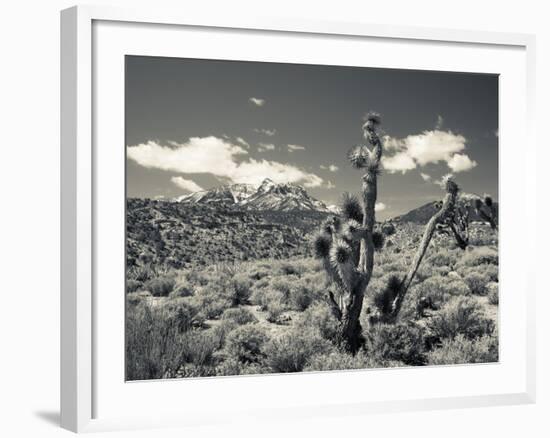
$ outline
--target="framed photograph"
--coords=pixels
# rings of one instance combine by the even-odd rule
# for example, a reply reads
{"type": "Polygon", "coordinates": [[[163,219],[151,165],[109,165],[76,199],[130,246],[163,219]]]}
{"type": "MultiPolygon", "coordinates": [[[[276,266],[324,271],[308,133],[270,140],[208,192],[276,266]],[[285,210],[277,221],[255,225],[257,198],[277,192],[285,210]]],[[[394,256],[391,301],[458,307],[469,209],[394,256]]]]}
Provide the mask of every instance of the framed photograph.
{"type": "Polygon", "coordinates": [[[222,17],[76,6],[62,12],[62,180],[61,424],[70,431],[86,431],[220,423],[252,418],[278,419],[391,411],[529,403],[535,401],[534,298],[532,235],[517,231],[535,221],[534,142],[532,135],[534,36],[268,18],[222,17]]]}

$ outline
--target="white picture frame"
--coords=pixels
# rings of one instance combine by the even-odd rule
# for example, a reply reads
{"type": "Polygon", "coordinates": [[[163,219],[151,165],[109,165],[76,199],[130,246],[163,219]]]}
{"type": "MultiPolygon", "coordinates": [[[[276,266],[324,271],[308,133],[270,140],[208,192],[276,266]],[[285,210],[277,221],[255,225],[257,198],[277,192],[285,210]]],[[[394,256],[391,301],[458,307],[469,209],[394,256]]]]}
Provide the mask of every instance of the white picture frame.
{"type": "MultiPolygon", "coordinates": [[[[106,300],[97,300],[98,270],[98,206],[102,191],[96,189],[98,174],[111,172],[93,151],[99,134],[94,127],[101,118],[96,87],[103,70],[94,64],[105,44],[93,27],[99,23],[130,23],[134,26],[152,26],[158,29],[173,29],[178,26],[200,30],[203,34],[226,29],[238,30],[239,38],[256,39],[260,33],[300,37],[310,35],[348,37],[359,42],[363,39],[386,41],[390,43],[453,45],[468,48],[483,47],[487,49],[514,52],[522,61],[514,67],[524,80],[514,96],[521,135],[506,128],[504,122],[512,120],[514,115],[501,108],[502,148],[521,137],[524,152],[536,149],[533,131],[535,39],[532,35],[437,29],[353,23],[324,22],[270,17],[246,17],[236,14],[232,17],[198,16],[183,11],[135,10],[89,6],[77,6],[61,12],[61,354],[61,427],[77,432],[199,424],[239,420],[251,415],[257,418],[300,418],[318,415],[360,415],[371,412],[393,412],[416,409],[433,409],[531,403],[535,401],[535,288],[529,265],[531,255],[526,256],[515,274],[508,273],[509,280],[520,285],[517,337],[514,341],[520,348],[515,369],[502,374],[502,378],[513,375],[514,386],[484,393],[458,393],[416,397],[413,389],[405,394],[396,389],[389,398],[357,397],[350,401],[329,399],[331,392],[343,382],[350,384],[366,375],[356,372],[286,376],[230,378],[216,379],[193,379],[186,390],[199,391],[203,388],[214,391],[233,393],[241,387],[276,386],[317,387],[320,377],[328,382],[326,391],[315,395],[315,402],[304,397],[295,405],[286,405],[280,397],[274,396],[271,404],[255,407],[246,405],[240,410],[225,412],[219,407],[198,404],[192,416],[181,408],[166,413],[161,405],[147,416],[109,409],[109,415],[102,415],[101,397],[105,394],[104,371],[109,365],[100,357],[102,335],[95,325],[106,300]]],[[[524,202],[534,201],[535,183],[534,165],[527,158],[518,165],[521,182],[517,187],[505,182],[510,178],[504,156],[500,177],[508,196],[520,196],[524,202]]],[[[171,398],[182,388],[179,382],[158,382],[159,391],[169,392],[171,398]]],[[[503,235],[515,225],[513,218],[504,218],[501,229],[503,235]]],[[[439,374],[443,380],[450,370],[430,368],[421,372],[439,374]]],[[[142,392],[144,398],[150,397],[145,388],[133,385],[131,397],[142,392]]],[[[525,209],[522,220],[535,219],[535,208],[525,209]]],[[[484,373],[483,366],[469,367],[468,374],[484,373]]],[[[378,370],[371,373],[402,372],[398,370],[378,370]]],[[[534,246],[533,237],[527,235],[528,245],[534,246]]],[[[156,51],[154,40],[148,50],[156,51]]],[[[500,105],[511,105],[506,98],[500,105]]],[[[124,52],[123,45],[112,44],[124,52]]],[[[497,373],[497,367],[486,372],[497,373]]],[[[507,212],[503,201],[503,216],[507,212]]],[[[510,254],[507,266],[513,261],[510,254]]],[[[509,317],[504,312],[500,319],[509,317]]]]}

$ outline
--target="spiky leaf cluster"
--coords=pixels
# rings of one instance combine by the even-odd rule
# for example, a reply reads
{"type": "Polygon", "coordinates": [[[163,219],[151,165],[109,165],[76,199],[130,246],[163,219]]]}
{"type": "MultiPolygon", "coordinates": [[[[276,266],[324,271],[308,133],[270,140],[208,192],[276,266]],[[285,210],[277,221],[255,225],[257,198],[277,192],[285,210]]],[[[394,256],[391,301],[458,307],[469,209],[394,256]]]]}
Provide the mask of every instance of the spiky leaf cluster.
{"type": "Polygon", "coordinates": [[[374,112],[370,111],[372,112],[367,113],[365,117],[365,122],[362,126],[363,130],[374,131],[381,123],[381,118],[379,113],[374,112]]]}
{"type": "Polygon", "coordinates": [[[375,250],[378,251],[382,249],[384,245],[385,239],[385,237],[383,233],[379,231],[374,231],[372,234],[372,239],[375,250]]]}
{"type": "Polygon", "coordinates": [[[348,158],[353,167],[359,169],[364,168],[368,166],[370,156],[370,152],[367,146],[363,145],[357,145],[351,149],[348,153],[348,158]]]}
{"type": "Polygon", "coordinates": [[[330,235],[335,234],[340,232],[342,222],[339,216],[329,216],[323,223],[321,227],[322,232],[330,235]]]}
{"type": "Polygon", "coordinates": [[[348,242],[357,241],[363,236],[365,231],[363,226],[357,221],[353,219],[349,219],[343,224],[341,232],[343,238],[348,242]]]}
{"type": "Polygon", "coordinates": [[[316,258],[324,258],[328,257],[330,251],[331,245],[331,236],[325,233],[321,233],[315,237],[314,242],[314,250],[316,258]]]}
{"type": "Polygon", "coordinates": [[[352,251],[351,253],[351,248],[348,243],[341,239],[336,239],[333,243],[330,249],[329,256],[333,267],[337,268],[342,265],[347,264],[351,259],[352,251]]]}
{"type": "Polygon", "coordinates": [[[341,207],[342,213],[345,218],[357,221],[357,222],[362,223],[363,219],[362,205],[357,196],[349,193],[344,193],[342,196],[341,207]]]}

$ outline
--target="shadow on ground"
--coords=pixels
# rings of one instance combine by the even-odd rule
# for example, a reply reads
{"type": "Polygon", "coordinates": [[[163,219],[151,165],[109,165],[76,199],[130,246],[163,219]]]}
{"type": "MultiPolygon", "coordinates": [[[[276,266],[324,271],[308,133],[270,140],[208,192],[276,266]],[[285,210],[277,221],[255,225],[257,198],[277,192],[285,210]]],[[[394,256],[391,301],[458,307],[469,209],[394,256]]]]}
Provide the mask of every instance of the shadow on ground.
{"type": "Polygon", "coordinates": [[[60,424],[60,413],[57,411],[38,411],[34,413],[34,414],[45,422],[55,426],[59,426],[60,424]]]}

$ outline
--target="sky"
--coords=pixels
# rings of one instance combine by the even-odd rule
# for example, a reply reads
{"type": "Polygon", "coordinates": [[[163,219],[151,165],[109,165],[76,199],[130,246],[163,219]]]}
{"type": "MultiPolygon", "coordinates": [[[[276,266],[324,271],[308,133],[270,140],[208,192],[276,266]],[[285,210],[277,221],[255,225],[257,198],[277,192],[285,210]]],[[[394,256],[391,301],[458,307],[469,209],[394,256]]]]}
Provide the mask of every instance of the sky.
{"type": "Polygon", "coordinates": [[[347,160],[347,150],[364,142],[361,128],[365,114],[371,110],[382,116],[381,134],[383,138],[383,169],[378,186],[377,220],[393,217],[441,197],[443,193],[437,181],[451,172],[462,190],[469,193],[489,194],[498,200],[498,75],[485,74],[368,68],[360,67],[291,64],[132,56],[126,56],[126,133],[127,197],[169,198],[229,183],[259,184],[266,176],[277,182],[290,182],[304,186],[311,195],[329,205],[338,203],[343,192],[360,192],[362,171],[351,168],[347,160]]]}

